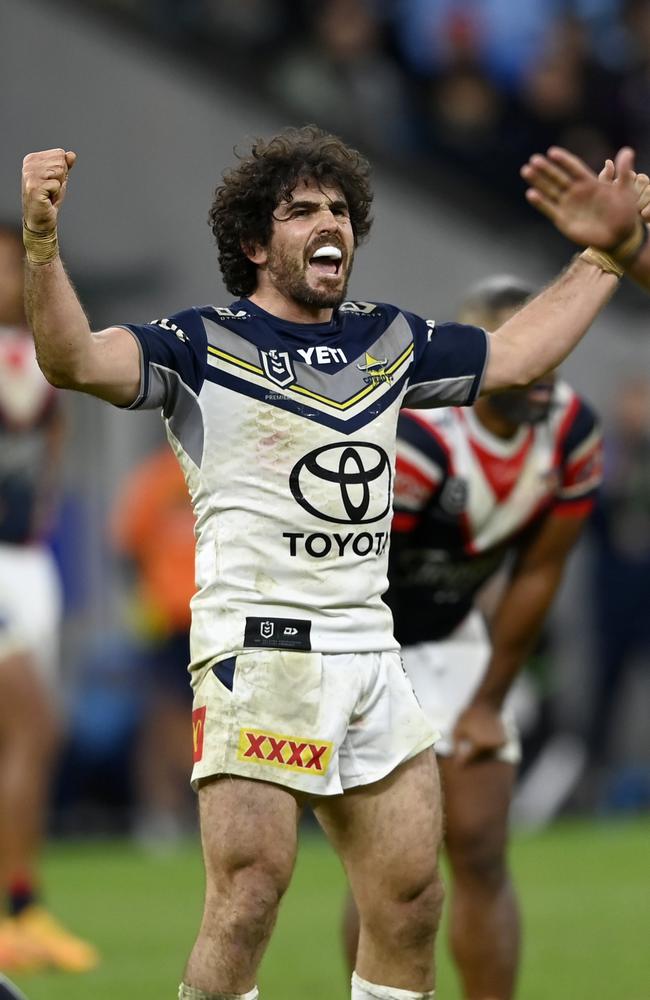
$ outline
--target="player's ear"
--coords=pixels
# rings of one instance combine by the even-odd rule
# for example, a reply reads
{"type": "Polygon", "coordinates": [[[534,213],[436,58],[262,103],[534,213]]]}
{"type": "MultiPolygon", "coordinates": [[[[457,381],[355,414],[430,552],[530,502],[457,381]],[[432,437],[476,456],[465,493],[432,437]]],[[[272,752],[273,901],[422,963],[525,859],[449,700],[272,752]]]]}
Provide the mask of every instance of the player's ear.
{"type": "Polygon", "coordinates": [[[242,251],[251,262],[259,266],[266,264],[268,257],[268,249],[260,245],[246,245],[242,244],[242,251]]]}

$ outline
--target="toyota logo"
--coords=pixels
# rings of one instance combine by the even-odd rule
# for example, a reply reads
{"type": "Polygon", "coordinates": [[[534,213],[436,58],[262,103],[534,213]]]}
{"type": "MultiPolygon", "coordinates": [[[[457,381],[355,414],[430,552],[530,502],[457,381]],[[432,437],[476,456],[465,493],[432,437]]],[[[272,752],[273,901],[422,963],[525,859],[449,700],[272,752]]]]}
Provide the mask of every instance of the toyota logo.
{"type": "Polygon", "coordinates": [[[364,441],[347,444],[331,444],[310,452],[295,465],[290,475],[290,488],[295,499],[306,511],[320,519],[338,523],[362,524],[380,520],[389,512],[391,493],[391,467],[387,453],[376,445],[364,441]]]}

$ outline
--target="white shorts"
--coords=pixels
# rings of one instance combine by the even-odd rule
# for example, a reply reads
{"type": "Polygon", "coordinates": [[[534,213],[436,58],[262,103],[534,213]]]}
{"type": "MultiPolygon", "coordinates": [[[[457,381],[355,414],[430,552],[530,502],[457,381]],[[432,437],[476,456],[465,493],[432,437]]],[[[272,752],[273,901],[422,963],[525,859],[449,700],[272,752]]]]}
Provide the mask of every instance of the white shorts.
{"type": "Polygon", "coordinates": [[[47,548],[40,546],[21,546],[0,543],[0,658],[19,652],[27,652],[32,655],[41,674],[48,683],[53,684],[57,675],[59,658],[59,632],[62,614],[62,597],[60,580],[53,557],[47,548]]]}
{"type": "Polygon", "coordinates": [[[202,780],[225,773],[273,782],[316,796],[340,794],[346,789],[375,782],[435,742],[436,736],[417,702],[397,652],[333,654],[253,650],[219,661],[194,678],[193,735],[194,763],[191,782],[196,789],[202,780]]]}
{"type": "MultiPolygon", "coordinates": [[[[473,610],[446,640],[422,643],[402,648],[402,658],[417,697],[431,725],[441,732],[442,736],[435,746],[436,753],[446,757],[453,754],[452,732],[459,715],[471,699],[485,673],[490,656],[491,648],[486,626],[480,613],[473,610]]],[[[508,734],[508,740],[496,755],[498,759],[517,764],[521,755],[520,744],[512,707],[507,699],[501,716],[508,734]]]]}

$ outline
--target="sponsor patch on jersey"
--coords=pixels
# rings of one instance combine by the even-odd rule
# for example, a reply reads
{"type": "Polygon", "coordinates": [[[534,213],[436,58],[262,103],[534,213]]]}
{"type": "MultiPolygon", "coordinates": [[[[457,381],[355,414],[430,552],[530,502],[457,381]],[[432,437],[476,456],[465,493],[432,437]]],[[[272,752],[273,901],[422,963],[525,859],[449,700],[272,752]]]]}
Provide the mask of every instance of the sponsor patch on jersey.
{"type": "Polygon", "coordinates": [[[311,629],[311,620],[300,619],[268,618],[247,617],[244,638],[244,647],[267,648],[275,648],[304,651],[311,651],[310,633],[311,629]]]}
{"type": "Polygon", "coordinates": [[[332,533],[316,532],[308,534],[296,532],[284,532],[282,537],[287,539],[289,544],[289,553],[291,557],[301,556],[305,553],[309,556],[318,559],[332,557],[336,558],[352,554],[362,558],[370,555],[381,556],[386,548],[389,538],[389,531],[373,532],[361,532],[357,534],[350,532],[343,533],[337,532],[332,533]]]}
{"type": "Polygon", "coordinates": [[[248,318],[248,313],[243,309],[235,311],[227,307],[214,307],[215,311],[220,319],[225,320],[242,320],[248,318]]]}
{"type": "Polygon", "coordinates": [[[392,490],[392,478],[390,460],[385,450],[374,443],[351,441],[326,445],[308,453],[292,468],[289,484],[293,497],[302,508],[319,519],[342,524],[357,524],[370,523],[384,518],[389,513],[392,490]]]}
{"type": "Polygon", "coordinates": [[[203,752],[206,710],[206,706],[202,706],[192,711],[192,730],[193,752],[193,762],[196,763],[202,760],[203,752]]]}
{"type": "Polygon", "coordinates": [[[151,320],[151,325],[156,325],[164,330],[175,334],[180,341],[186,343],[188,338],[184,331],[173,322],[167,318],[151,320]]]}
{"type": "Polygon", "coordinates": [[[361,302],[355,302],[349,301],[342,303],[339,307],[339,312],[354,315],[362,315],[366,316],[374,314],[377,310],[377,303],[361,302]]]}
{"type": "Polygon", "coordinates": [[[237,758],[241,761],[273,766],[299,773],[307,773],[323,777],[326,773],[332,756],[333,744],[328,741],[315,741],[308,737],[300,737],[274,733],[243,727],[240,731],[237,758]]]}

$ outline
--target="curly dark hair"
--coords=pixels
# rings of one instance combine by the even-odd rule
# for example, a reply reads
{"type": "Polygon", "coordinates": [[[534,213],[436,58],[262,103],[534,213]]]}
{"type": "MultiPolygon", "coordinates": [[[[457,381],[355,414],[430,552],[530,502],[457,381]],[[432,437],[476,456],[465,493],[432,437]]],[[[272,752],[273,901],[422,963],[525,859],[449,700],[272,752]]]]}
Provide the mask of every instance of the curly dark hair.
{"type": "Polygon", "coordinates": [[[256,139],[248,156],[239,156],[240,163],[224,175],[223,183],[217,187],[208,219],[218,247],[220,267],[227,290],[238,297],[246,296],[253,292],[257,283],[257,266],[246,255],[242,247],[266,246],[270,240],[274,210],[282,201],[290,200],[292,191],[300,180],[311,178],[322,184],[339,187],[346,198],[356,246],[368,235],[372,221],[369,214],[373,196],[370,184],[370,165],[363,155],[348,146],[339,138],[311,124],[300,128],[289,128],[269,140],[256,139]]]}

